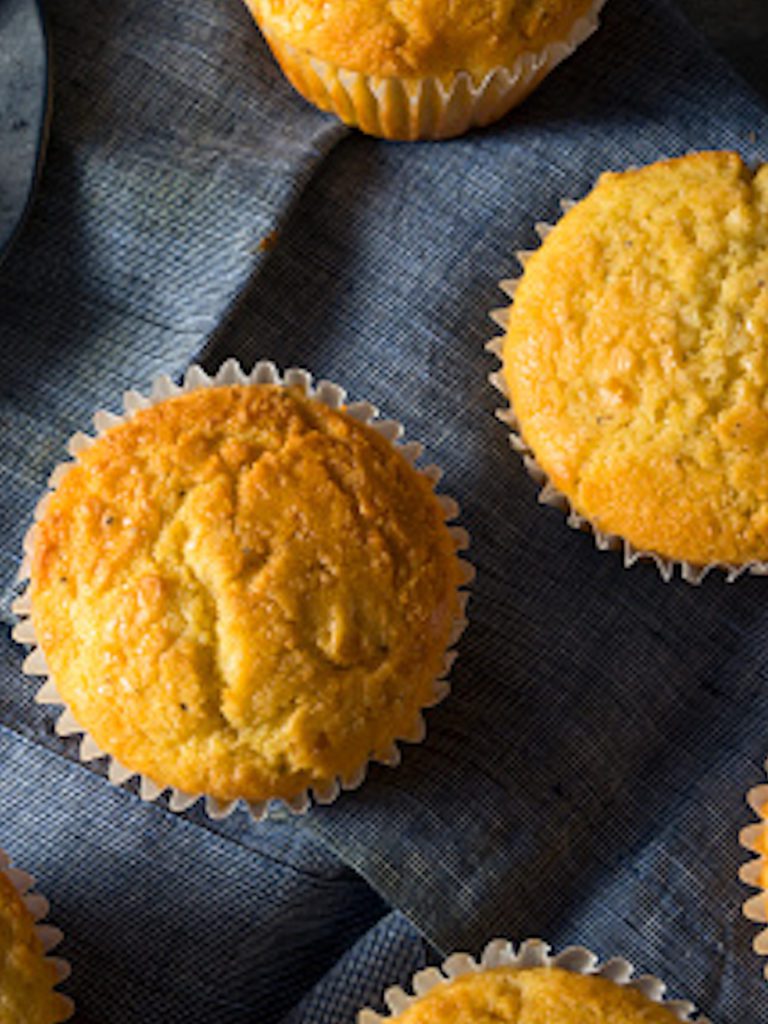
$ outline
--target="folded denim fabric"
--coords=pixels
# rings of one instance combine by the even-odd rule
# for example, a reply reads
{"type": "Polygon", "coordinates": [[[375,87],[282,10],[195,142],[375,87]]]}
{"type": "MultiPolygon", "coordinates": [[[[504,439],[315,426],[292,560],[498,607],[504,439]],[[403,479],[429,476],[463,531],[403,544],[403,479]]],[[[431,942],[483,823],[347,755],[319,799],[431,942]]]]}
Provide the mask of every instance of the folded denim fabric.
{"type": "Polygon", "coordinates": [[[227,356],[307,367],[375,403],[425,443],[463,507],[478,575],[450,699],[427,715],[427,741],[406,751],[400,769],[374,768],[362,789],[297,819],[208,821],[198,806],[181,817],[106,783],[103,764],[79,765],[76,742],[53,734],[54,711],[36,706],[8,628],[0,643],[0,844],[38,876],[65,936],[79,1021],[352,1023],[355,1005],[456,947],[476,952],[493,935],[586,944],[605,957],[621,953],[697,1002],[714,1020],[759,1024],[765,994],[749,926],[740,916],[738,829],[748,818],[742,795],[759,779],[768,733],[765,579],[664,584],[649,564],[625,571],[617,554],[596,551],[589,536],[568,531],[559,512],[544,508],[493,414],[499,400],[485,379],[495,365],[482,346],[494,332],[486,312],[504,301],[496,282],[515,273],[514,251],[536,245],[533,222],[557,218],[560,199],[583,196],[599,173],[703,148],[736,148],[751,161],[766,159],[767,114],[761,102],[693,33],[667,0],[609,0],[600,31],[520,108],[489,130],[441,144],[392,145],[353,134],[291,92],[240,4],[191,5],[175,0],[49,3],[56,66],[55,107],[48,161],[31,219],[0,273],[0,473],[0,609],[9,628],[22,533],[66,440],[100,406],[117,409],[121,391],[200,358],[212,370],[227,356]]]}

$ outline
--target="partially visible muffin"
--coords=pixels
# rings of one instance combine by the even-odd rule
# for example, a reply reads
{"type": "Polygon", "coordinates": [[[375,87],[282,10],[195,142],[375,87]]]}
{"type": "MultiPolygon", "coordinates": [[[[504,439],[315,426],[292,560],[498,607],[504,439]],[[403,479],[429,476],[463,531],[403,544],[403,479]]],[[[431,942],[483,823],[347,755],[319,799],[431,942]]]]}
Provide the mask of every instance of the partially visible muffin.
{"type": "Polygon", "coordinates": [[[34,631],[58,691],[77,721],[108,755],[158,784],[224,801],[286,799],[355,775],[371,757],[386,757],[396,739],[412,735],[421,709],[433,702],[457,615],[460,568],[455,544],[429,480],[375,429],[292,388],[266,385],[205,388],[154,404],[99,437],[64,475],[34,530],[30,590],[34,631]]]}
{"type": "Polygon", "coordinates": [[[638,549],[696,566],[719,564],[741,566],[768,559],[768,167],[752,172],[735,152],[704,152],[626,172],[603,174],[593,192],[567,212],[528,261],[515,294],[503,347],[503,372],[521,434],[548,478],[582,516],[603,532],[621,537],[638,549]]]}
{"type": "MultiPolygon", "coordinates": [[[[757,855],[754,859],[741,865],[739,875],[742,882],[758,890],[755,894],[745,901],[742,908],[745,918],[762,926],[761,931],[754,937],[752,945],[755,952],[762,957],[768,956],[768,873],[768,784],[762,783],[750,789],[747,795],[747,802],[759,820],[751,823],[742,829],[739,836],[742,847],[757,855]]],[[[768,966],[764,966],[763,972],[768,979],[768,966]]]]}
{"type": "Polygon", "coordinates": [[[560,968],[546,967],[524,968],[499,967],[465,974],[446,983],[437,985],[402,1012],[387,1020],[399,1024],[588,1024],[679,1024],[679,1017],[667,1007],[651,1000],[635,988],[618,984],[599,976],[574,973],[560,968]]]}
{"type": "Polygon", "coordinates": [[[41,942],[35,929],[35,922],[22,898],[2,868],[4,860],[0,855],[0,1021],[4,1024],[55,1024],[68,1018],[71,1013],[71,1002],[55,991],[54,987],[59,979],[54,964],[45,957],[41,942]]]}
{"type": "Polygon", "coordinates": [[[439,0],[287,0],[245,0],[291,83],[310,101],[369,133],[397,139],[446,137],[495,120],[523,98],[561,60],[594,29],[600,2],[585,0],[469,0],[459,4],[439,0]]]}

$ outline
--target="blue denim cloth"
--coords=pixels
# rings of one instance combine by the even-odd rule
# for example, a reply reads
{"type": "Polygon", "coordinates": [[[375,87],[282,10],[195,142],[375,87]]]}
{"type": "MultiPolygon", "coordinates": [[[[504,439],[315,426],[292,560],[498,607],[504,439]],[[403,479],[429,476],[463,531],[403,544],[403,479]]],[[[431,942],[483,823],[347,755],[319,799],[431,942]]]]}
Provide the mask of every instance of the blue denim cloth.
{"type": "Polygon", "coordinates": [[[750,160],[765,159],[768,121],[761,103],[694,35],[666,0],[609,0],[601,31],[520,109],[487,131],[444,144],[391,145],[359,136],[306,105],[284,82],[240,4],[196,5],[174,0],[50,0],[56,68],[55,109],[49,156],[32,219],[0,274],[0,566],[4,631],[0,641],[0,843],[41,880],[75,971],[69,985],[83,1022],[352,1024],[355,1007],[454,947],[476,951],[494,934],[587,944],[604,957],[620,952],[696,1001],[715,1021],[759,1024],[765,999],[760,963],[749,948],[754,929],[740,918],[738,830],[749,820],[743,793],[760,780],[768,733],[766,579],[664,585],[648,564],[629,571],[536,502],[536,492],[492,414],[498,399],[487,383],[488,310],[504,301],[495,284],[515,271],[514,250],[535,245],[534,221],[557,218],[559,198],[584,195],[599,172],[707,147],[733,147],[750,160]],[[19,548],[35,502],[67,439],[99,405],[116,408],[121,391],[200,358],[210,368],[229,355],[308,367],[398,417],[446,471],[445,489],[461,500],[479,574],[450,700],[428,714],[427,742],[407,749],[400,769],[374,768],[363,788],[297,820],[280,813],[256,826],[242,813],[216,824],[196,808],[181,817],[106,783],[103,766],[78,764],[75,743],[53,734],[54,712],[35,706],[9,631],[19,548]]]}

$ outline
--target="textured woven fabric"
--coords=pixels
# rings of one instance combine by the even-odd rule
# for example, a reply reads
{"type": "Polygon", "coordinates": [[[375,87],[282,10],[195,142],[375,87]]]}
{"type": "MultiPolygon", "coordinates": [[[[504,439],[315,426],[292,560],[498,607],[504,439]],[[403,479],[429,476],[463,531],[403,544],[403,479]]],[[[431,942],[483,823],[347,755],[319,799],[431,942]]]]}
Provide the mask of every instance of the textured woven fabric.
{"type": "Polygon", "coordinates": [[[560,198],[582,196],[600,172],[705,147],[736,147],[750,160],[765,158],[766,113],[745,86],[703,46],[665,0],[609,0],[602,29],[521,108],[492,129],[446,144],[397,145],[362,138],[306,105],[287,87],[239,3],[184,5],[180,0],[72,0],[49,4],[57,72],[50,154],[31,220],[0,274],[0,611],[9,628],[20,544],[34,504],[67,439],[99,405],[117,409],[120,392],[199,357],[212,369],[227,356],[305,366],[401,420],[446,472],[444,488],[460,500],[479,574],[450,699],[427,715],[428,735],[397,770],[375,768],[363,788],[298,820],[281,815],[256,827],[241,813],[217,825],[196,808],[181,817],[106,783],[103,766],[77,764],[76,743],[53,734],[54,712],[35,706],[7,628],[0,639],[0,844],[41,880],[75,970],[70,985],[82,1021],[352,1024],[355,1006],[453,947],[476,951],[494,934],[587,944],[602,955],[623,954],[693,999],[715,1020],[759,1024],[765,996],[750,927],[740,917],[737,832],[748,819],[742,794],[760,779],[768,725],[765,579],[663,584],[650,565],[624,571],[618,555],[595,551],[589,536],[568,531],[560,513],[537,506],[535,490],[492,415],[498,399],[485,380],[494,365],[482,344],[493,332],[486,312],[504,300],[495,283],[515,272],[514,251],[535,245],[534,221],[557,218],[560,198]]]}

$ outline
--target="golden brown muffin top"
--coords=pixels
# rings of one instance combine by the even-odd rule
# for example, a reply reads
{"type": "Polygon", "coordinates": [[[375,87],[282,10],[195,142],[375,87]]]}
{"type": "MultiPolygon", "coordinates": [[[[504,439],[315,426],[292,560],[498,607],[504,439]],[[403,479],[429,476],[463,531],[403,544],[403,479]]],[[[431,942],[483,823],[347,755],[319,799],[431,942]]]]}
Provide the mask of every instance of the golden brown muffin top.
{"type": "Polygon", "coordinates": [[[227,800],[294,796],[309,786],[350,773],[412,728],[419,708],[430,703],[457,609],[458,563],[455,546],[430,485],[377,431],[290,389],[261,385],[204,389],[156,404],[106,432],[69,469],[36,528],[30,578],[34,629],[57,688],[75,716],[102,748],[128,767],[162,784],[227,800]]]}
{"type": "Polygon", "coordinates": [[[51,1024],[65,1019],[69,1012],[67,1002],[53,989],[57,979],[53,964],[45,959],[40,940],[36,934],[32,917],[20,896],[4,872],[0,869],[0,1021],[4,1024],[51,1024]]]}
{"type": "Polygon", "coordinates": [[[598,976],[577,974],[558,968],[523,968],[499,967],[461,976],[445,984],[438,985],[392,1020],[398,1024],[588,1024],[678,1024],[678,1019],[669,1009],[652,1001],[635,989],[619,985],[598,976]]]}
{"type": "Polygon", "coordinates": [[[566,38],[573,23],[590,9],[594,0],[410,0],[245,0],[262,28],[302,51],[339,66],[368,75],[407,77],[436,76],[466,70],[478,81],[494,68],[511,65],[523,52],[537,52],[549,42],[566,38]]]}
{"type": "Polygon", "coordinates": [[[768,167],[751,174],[736,153],[707,152],[600,178],[595,190],[568,212],[529,260],[515,297],[503,350],[504,372],[522,432],[546,474],[579,512],[604,531],[622,536],[641,549],[701,565],[718,562],[740,564],[768,558],[768,167]]]}

